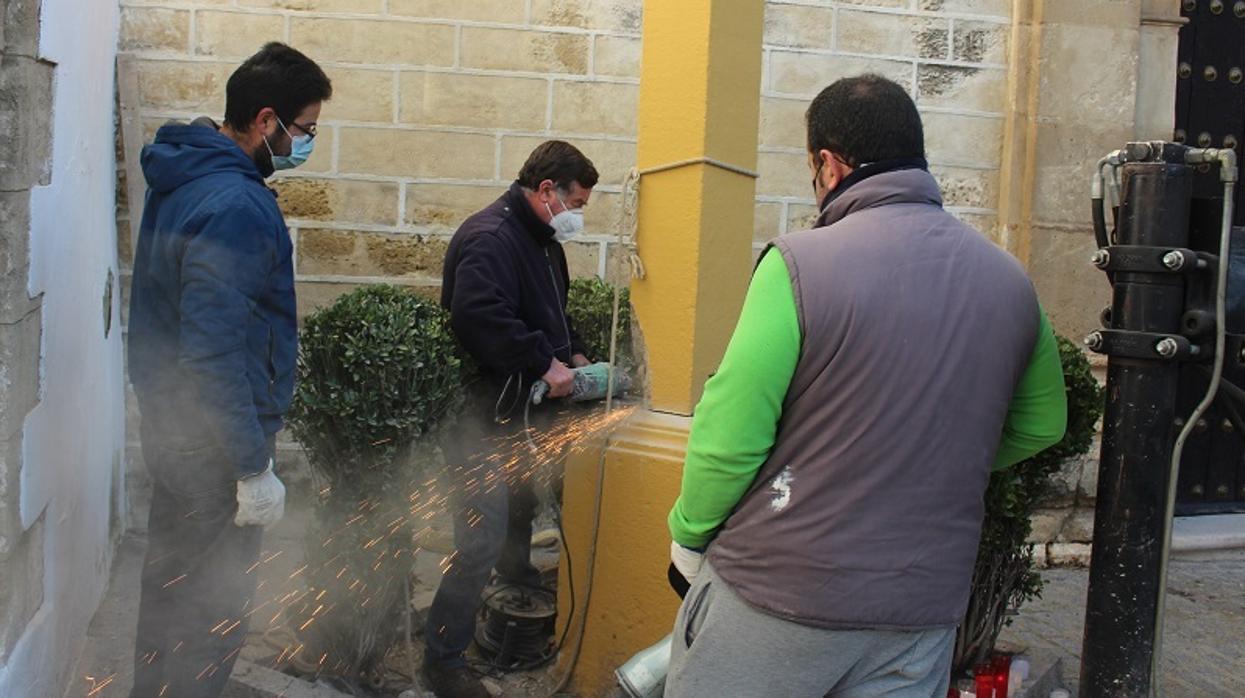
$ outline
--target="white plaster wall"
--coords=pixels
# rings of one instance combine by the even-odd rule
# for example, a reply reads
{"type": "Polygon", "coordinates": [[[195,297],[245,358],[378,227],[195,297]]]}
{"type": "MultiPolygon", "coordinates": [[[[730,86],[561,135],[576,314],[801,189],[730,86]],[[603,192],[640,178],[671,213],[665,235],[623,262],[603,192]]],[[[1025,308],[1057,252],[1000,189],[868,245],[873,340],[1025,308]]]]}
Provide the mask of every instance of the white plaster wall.
{"type": "Polygon", "coordinates": [[[106,585],[111,559],[110,513],[115,462],[124,456],[124,409],[119,292],[114,288],[111,335],[105,340],[103,298],[109,270],[117,270],[114,205],[114,67],[119,17],[117,3],[111,0],[42,0],[40,56],[55,63],[52,183],[32,191],[30,293],[43,295],[41,402],[25,419],[20,504],[23,527],[43,517],[45,534],[43,603],[0,671],[0,696],[18,698],[60,697],[70,677],[69,672],[106,585]]]}

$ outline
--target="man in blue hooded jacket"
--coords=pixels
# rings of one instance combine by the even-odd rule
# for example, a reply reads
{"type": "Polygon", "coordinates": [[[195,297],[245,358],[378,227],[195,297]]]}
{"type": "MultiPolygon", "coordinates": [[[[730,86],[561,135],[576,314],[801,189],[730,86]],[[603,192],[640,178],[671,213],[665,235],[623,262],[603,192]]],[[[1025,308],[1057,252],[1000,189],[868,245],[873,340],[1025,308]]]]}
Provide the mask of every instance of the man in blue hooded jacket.
{"type": "Polygon", "coordinates": [[[133,698],[163,696],[213,697],[221,694],[246,634],[246,610],[255,591],[255,575],[247,574],[258,559],[263,529],[283,516],[285,488],[274,473],[275,438],[292,397],[297,335],[291,241],[273,192],[264,183],[277,170],[295,167],[310,157],[322,103],[331,96],[331,82],[314,62],[288,46],[272,42],[240,66],[228,81],[226,115],[220,129],[208,118],[164,126],[142,154],[142,166],[149,188],[134,262],[128,364],[142,419],[141,436],[145,464],[154,482],[137,633],[133,698]]]}

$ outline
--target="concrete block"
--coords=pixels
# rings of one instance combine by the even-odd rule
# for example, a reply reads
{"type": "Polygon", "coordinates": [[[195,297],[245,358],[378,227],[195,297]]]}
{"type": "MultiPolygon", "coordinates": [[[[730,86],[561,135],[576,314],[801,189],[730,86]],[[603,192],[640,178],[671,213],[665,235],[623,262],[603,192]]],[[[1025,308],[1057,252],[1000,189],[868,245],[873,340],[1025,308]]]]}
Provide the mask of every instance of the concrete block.
{"type": "Polygon", "coordinates": [[[1007,107],[1007,73],[1002,69],[961,67],[923,64],[917,67],[917,101],[920,106],[966,109],[1003,114],[1007,107]]]}
{"type": "Polygon", "coordinates": [[[1115,0],[1087,3],[1080,0],[1050,0],[1043,3],[1043,21],[1050,24],[1060,24],[1109,27],[1114,28],[1140,26],[1142,0],[1115,0]]]}
{"type": "Polygon", "coordinates": [[[1030,517],[1031,531],[1028,537],[1028,541],[1035,544],[1042,545],[1056,541],[1067,522],[1071,514],[1070,510],[1057,508],[1053,509],[1039,509],[1030,517]]]}
{"type": "Polygon", "coordinates": [[[1074,457],[1063,462],[1051,476],[1049,483],[1049,488],[1042,500],[1043,505],[1049,507],[1069,508],[1075,504],[1077,497],[1076,487],[1081,475],[1082,462],[1074,457]]]}
{"type": "Polygon", "coordinates": [[[389,0],[389,14],[430,18],[453,19],[519,24],[526,20],[526,4],[524,0],[473,0],[469,3],[458,0],[389,0]]]}
{"type": "Polygon", "coordinates": [[[544,129],[547,122],[547,105],[548,83],[545,79],[437,73],[405,72],[400,77],[401,104],[400,121],[412,124],[515,129],[531,131],[544,129]]]}
{"type": "Polygon", "coordinates": [[[11,324],[0,324],[0,407],[0,438],[7,439],[21,431],[25,417],[39,402],[42,318],[41,308],[37,308],[11,324]]]}
{"type": "Polygon", "coordinates": [[[788,205],[787,232],[794,232],[812,229],[816,225],[816,221],[820,214],[820,210],[816,206],[811,203],[807,204],[792,203],[788,205]]]}
{"type": "Polygon", "coordinates": [[[448,234],[454,232],[465,219],[495,201],[504,192],[501,186],[485,186],[422,184],[407,184],[406,189],[406,209],[403,223],[433,232],[448,234]]]}
{"type": "Polygon", "coordinates": [[[320,282],[308,282],[302,281],[297,284],[297,311],[300,321],[309,314],[320,308],[328,306],[340,296],[357,288],[361,284],[320,282]]]}
{"type": "Polygon", "coordinates": [[[855,6],[875,8],[908,8],[911,4],[911,0],[843,0],[837,4],[848,6],[855,6]]]}
{"type": "Polygon", "coordinates": [[[28,530],[0,531],[0,537],[14,539],[15,543],[9,545],[9,553],[1,557],[0,572],[0,663],[5,662],[10,652],[44,602],[44,518],[40,517],[28,530]]]}
{"type": "Polygon", "coordinates": [[[1080,124],[1118,124],[1130,126],[1134,123],[1137,83],[1137,60],[1139,45],[1139,34],[1136,23],[1130,27],[1108,27],[1061,25],[1045,25],[1042,32],[1040,53],[1042,82],[1039,100],[1040,115],[1075,121],[1080,124]]]}
{"type": "Polygon", "coordinates": [[[462,65],[471,68],[547,73],[587,74],[590,45],[588,37],[580,35],[535,31],[473,27],[465,27],[462,34],[461,57],[462,65]]]}
{"type": "Polygon", "coordinates": [[[254,54],[267,42],[284,40],[285,18],[277,15],[262,15],[213,11],[197,12],[195,52],[199,54],[224,58],[244,59],[254,54]]]}
{"type": "Polygon", "coordinates": [[[997,214],[984,214],[960,211],[951,211],[952,215],[958,219],[976,230],[996,244],[1000,243],[997,214]]]}
{"type": "Polygon", "coordinates": [[[636,132],[639,85],[623,84],[576,82],[557,82],[554,87],[553,128],[557,131],[584,134],[595,134],[625,136],[634,136],[636,132]]]}
{"type": "MultiPolygon", "coordinates": [[[[1086,261],[1096,247],[1091,230],[1075,231],[1037,226],[1033,229],[1029,271],[1044,307],[1056,331],[1074,338],[1082,337],[1099,326],[1098,317],[1101,309],[1110,303],[1111,296],[1110,287],[1102,276],[1090,273],[1069,274],[1067,270],[1087,267],[1086,261]]],[[[1096,493],[1097,467],[1092,467],[1092,483],[1083,478],[1077,488],[1096,493]]]]}
{"type": "Polygon", "coordinates": [[[395,276],[416,274],[436,279],[440,279],[448,241],[443,238],[426,238],[405,234],[392,235],[386,234],[367,234],[363,240],[368,258],[382,275],[395,276]]]}
{"type": "Polygon", "coordinates": [[[638,78],[640,76],[642,43],[639,38],[600,35],[596,37],[594,45],[593,72],[598,75],[638,78]]]}
{"type": "Polygon", "coordinates": [[[1010,25],[984,22],[956,21],[954,25],[954,41],[952,57],[957,61],[972,63],[1006,64],[1007,60],[1010,25]]]}
{"type": "Polygon", "coordinates": [[[142,105],[144,109],[160,111],[181,111],[207,115],[220,119],[224,112],[226,82],[237,66],[231,63],[216,63],[165,61],[138,61],[138,79],[142,105]]]}
{"type": "Polygon", "coordinates": [[[40,0],[6,0],[0,8],[4,16],[0,16],[0,36],[5,54],[12,55],[16,54],[32,58],[37,56],[40,33],[40,0]]]}
{"type": "Polygon", "coordinates": [[[1091,545],[1082,543],[1051,543],[1047,547],[1049,566],[1054,567],[1086,567],[1090,564],[1091,556],[1091,545]]]}
{"type": "Polygon", "coordinates": [[[585,230],[586,234],[617,236],[618,230],[621,202],[621,197],[617,194],[597,191],[593,193],[589,204],[585,209],[585,230]]]}
{"type": "MultiPolygon", "coordinates": [[[[600,176],[599,185],[620,185],[627,173],[636,163],[636,143],[623,141],[575,138],[572,143],[592,161],[600,176]]],[[[504,136],[501,145],[501,169],[500,176],[503,181],[516,177],[525,162],[535,148],[548,139],[541,137],[504,136]]],[[[589,207],[595,205],[590,200],[589,207]]]]}
{"type": "Polygon", "coordinates": [[[444,238],[424,238],[408,234],[392,234],[328,230],[305,229],[299,231],[298,250],[298,267],[301,274],[357,276],[398,276],[416,274],[428,277],[439,278],[447,242],[444,238]]]}
{"type": "Polygon", "coordinates": [[[139,7],[125,7],[121,12],[120,47],[122,51],[154,51],[184,53],[189,50],[190,12],[185,10],[139,7]]]}
{"type": "Polygon", "coordinates": [[[564,244],[563,248],[567,258],[568,269],[572,279],[596,277],[598,275],[600,260],[600,245],[596,243],[572,242],[564,244]]]}
{"type": "Polygon", "coordinates": [[[395,225],[398,217],[399,184],[392,182],[377,182],[349,180],[298,178],[289,177],[276,179],[272,184],[279,194],[278,201],[284,214],[289,218],[348,223],[364,223],[380,225],[395,225]]]}
{"type": "Polygon", "coordinates": [[[757,203],[754,209],[754,241],[766,242],[780,235],[783,212],[783,205],[776,203],[757,203]]]}
{"type": "Polygon", "coordinates": [[[759,152],[758,157],[758,166],[759,178],[757,184],[757,193],[761,195],[806,198],[812,201],[811,176],[806,163],[807,157],[804,153],[789,153],[759,152]]]}
{"type": "MultiPolygon", "coordinates": [[[[334,127],[321,126],[318,130],[318,134],[315,140],[315,146],[312,156],[299,170],[300,173],[328,173],[334,170],[336,166],[334,159],[334,143],[338,136],[338,128],[334,127]]],[[[327,114],[331,114],[333,101],[327,103],[327,114]]]]}
{"type": "Polygon", "coordinates": [[[927,157],[933,164],[955,164],[966,163],[997,167],[1002,146],[1002,132],[1004,122],[1002,118],[984,117],[939,113],[923,113],[922,118],[925,128],[927,157]]]}
{"type": "Polygon", "coordinates": [[[343,120],[386,123],[392,123],[394,119],[394,71],[382,70],[351,69],[328,67],[326,71],[333,85],[333,98],[324,105],[320,121],[343,120]]]}
{"type": "MultiPolygon", "coordinates": [[[[963,14],[995,16],[1001,19],[1009,19],[1012,5],[1011,0],[917,0],[916,5],[917,9],[928,12],[942,12],[950,14],[963,14]]],[[[901,4],[906,6],[906,2],[901,4]]]]}
{"type": "Polygon", "coordinates": [[[796,48],[811,48],[828,49],[831,45],[834,28],[834,8],[766,3],[765,11],[764,44],[768,46],[778,46],[796,48]]]}
{"type": "Polygon", "coordinates": [[[877,73],[897,82],[912,91],[912,66],[910,62],[890,60],[804,53],[793,51],[773,51],[770,56],[770,79],[769,89],[775,92],[811,98],[838,79],[868,73],[877,73]]]}
{"type": "Polygon", "coordinates": [[[944,167],[932,167],[931,171],[938,181],[946,207],[994,208],[998,201],[998,172],[994,170],[982,170],[966,168],[944,167]]]}
{"type": "Polygon", "coordinates": [[[445,25],[420,24],[406,21],[294,17],[291,22],[291,42],[314,59],[338,63],[388,64],[450,66],[454,64],[455,27],[445,25]]]}
{"type": "Polygon", "coordinates": [[[342,173],[350,173],[410,177],[430,177],[452,179],[492,179],[495,165],[495,139],[488,135],[432,132],[369,128],[340,128],[341,143],[338,168],[342,173]]]}
{"type": "Polygon", "coordinates": [[[852,53],[942,59],[947,58],[949,53],[949,22],[945,19],[925,18],[903,15],[841,10],[838,16],[838,50],[852,53]]]}
{"type": "Polygon", "coordinates": [[[54,68],[52,64],[23,56],[7,55],[0,59],[0,143],[4,143],[4,157],[0,159],[0,191],[17,191],[49,183],[51,174],[51,133],[53,76],[54,68]]]}
{"type": "Polygon", "coordinates": [[[0,192],[0,324],[10,324],[16,322],[39,306],[39,300],[30,298],[27,292],[28,271],[29,267],[30,221],[29,215],[30,191],[12,192],[0,192]]]}
{"type": "Polygon", "coordinates": [[[1079,508],[1072,511],[1058,538],[1058,542],[1065,543],[1080,543],[1089,544],[1093,542],[1094,509],[1079,508]]]}
{"type": "Polygon", "coordinates": [[[763,146],[791,148],[805,148],[807,142],[805,116],[810,101],[806,99],[790,99],[762,96],[760,105],[759,143],[763,146]]]}
{"type": "Polygon", "coordinates": [[[531,0],[531,23],[535,25],[566,26],[626,33],[638,34],[642,28],[642,0],[531,0]]]}
{"type": "MultiPolygon", "coordinates": [[[[309,11],[331,13],[378,14],[382,13],[384,0],[238,0],[237,4],[244,7],[266,8],[284,10],[309,11]]],[[[232,4],[227,0],[215,0],[217,4],[232,4]]]]}

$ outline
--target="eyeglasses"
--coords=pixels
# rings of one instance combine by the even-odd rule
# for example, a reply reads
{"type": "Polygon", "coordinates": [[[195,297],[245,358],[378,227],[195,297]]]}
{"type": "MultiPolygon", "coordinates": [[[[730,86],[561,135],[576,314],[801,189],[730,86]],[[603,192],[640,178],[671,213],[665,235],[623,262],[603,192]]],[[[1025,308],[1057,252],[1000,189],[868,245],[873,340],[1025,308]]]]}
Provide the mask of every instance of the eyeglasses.
{"type": "Polygon", "coordinates": [[[313,139],[317,136],[317,125],[314,123],[306,125],[291,121],[290,124],[309,136],[313,139]]]}

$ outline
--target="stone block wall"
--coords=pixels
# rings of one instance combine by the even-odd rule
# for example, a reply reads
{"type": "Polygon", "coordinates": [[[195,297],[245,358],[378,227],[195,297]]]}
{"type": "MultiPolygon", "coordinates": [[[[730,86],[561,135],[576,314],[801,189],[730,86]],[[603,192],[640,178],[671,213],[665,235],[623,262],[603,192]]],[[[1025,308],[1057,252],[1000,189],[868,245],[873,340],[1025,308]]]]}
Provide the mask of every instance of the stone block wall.
{"type": "Polygon", "coordinates": [[[5,144],[0,153],[0,674],[12,651],[43,602],[44,518],[24,527],[20,511],[24,420],[40,402],[40,356],[43,298],[29,295],[31,211],[31,190],[49,183],[51,163],[53,65],[38,58],[39,19],[40,3],[33,0],[0,0],[0,142],[5,144]]]}
{"type": "Polygon", "coordinates": [[[325,109],[313,158],[304,168],[274,181],[295,238],[300,309],[303,313],[360,284],[385,280],[436,292],[447,239],[463,219],[501,195],[535,145],[551,137],[570,139],[595,161],[603,177],[587,211],[587,235],[567,247],[574,276],[601,274],[616,225],[621,180],[634,162],[642,3],[638,0],[494,0],[466,2],[439,0],[123,0],[121,50],[137,57],[143,126],[149,138],[163,121],[223,113],[225,82],[234,67],[268,40],[287,41],[322,64],[334,82],[335,96],[325,109]]]}
{"type": "MultiPolygon", "coordinates": [[[[448,236],[465,217],[495,198],[514,176],[531,148],[551,136],[571,140],[592,157],[604,177],[587,212],[587,235],[567,250],[575,276],[602,274],[618,218],[620,182],[634,159],[643,0],[492,0],[466,3],[441,0],[123,0],[121,50],[136,56],[144,125],[148,138],[163,121],[223,112],[224,84],[234,67],[267,40],[286,40],[322,63],[334,81],[336,95],[326,108],[316,152],[308,166],[275,181],[296,239],[301,312],[305,312],[364,282],[389,281],[433,290],[439,284],[440,262],[448,236]]],[[[816,216],[804,159],[804,111],[815,93],[838,77],[872,70],[893,78],[913,92],[926,120],[930,157],[952,210],[990,235],[994,230],[1005,91],[1008,1],[882,0],[847,2],[773,0],[767,2],[755,227],[757,246],[778,234],[808,226],[816,216]]]]}
{"type": "Polygon", "coordinates": [[[922,112],[930,167],[941,183],[948,208],[986,234],[995,235],[999,166],[1007,88],[1007,50],[1010,1],[872,0],[857,2],[767,2],[765,24],[756,231],[757,242],[810,226],[816,216],[806,161],[804,113],[815,94],[838,78],[871,71],[904,84],[922,112]]]}

